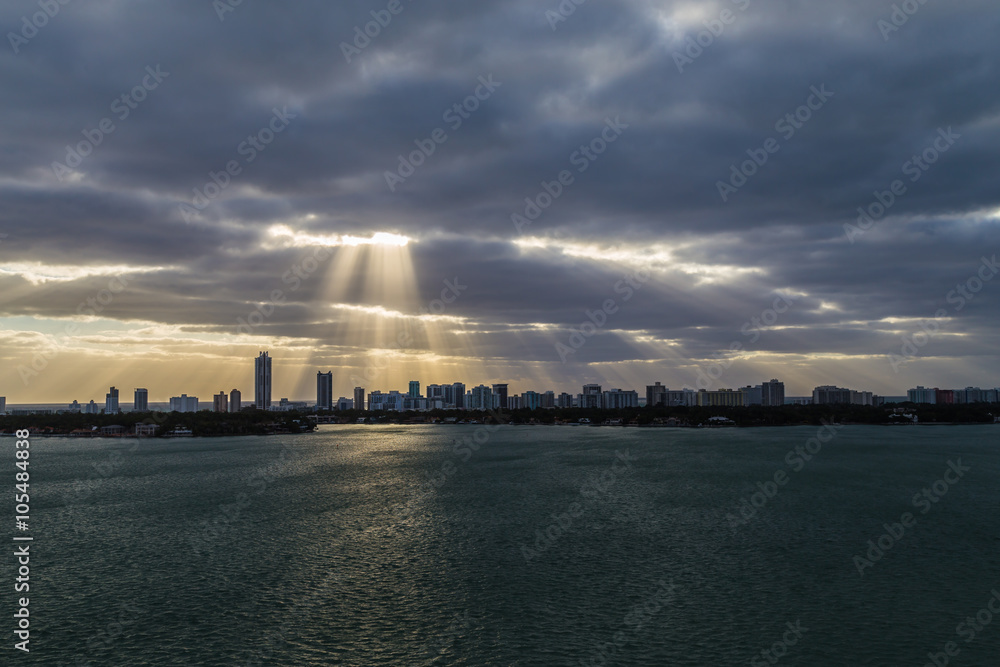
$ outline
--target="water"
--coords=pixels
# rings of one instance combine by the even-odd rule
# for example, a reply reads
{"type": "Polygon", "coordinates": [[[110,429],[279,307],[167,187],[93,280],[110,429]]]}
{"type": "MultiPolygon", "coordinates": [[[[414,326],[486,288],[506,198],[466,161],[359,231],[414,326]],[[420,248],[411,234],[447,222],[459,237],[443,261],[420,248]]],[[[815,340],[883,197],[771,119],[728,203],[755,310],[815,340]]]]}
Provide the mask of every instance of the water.
{"type": "MultiPolygon", "coordinates": [[[[157,441],[38,439],[32,445],[31,654],[13,651],[11,614],[6,612],[2,664],[185,665],[766,665],[768,649],[779,665],[923,665],[952,640],[960,651],[952,665],[996,665],[1000,649],[1000,616],[981,626],[970,643],[956,626],[986,607],[993,589],[1000,590],[1000,453],[997,427],[849,427],[819,436],[828,441],[810,461],[785,457],[818,433],[815,428],[692,430],[565,427],[338,427],[305,436],[157,441]],[[854,559],[907,511],[916,520],[861,577],[854,559]],[[958,460],[970,470],[945,487],[939,502],[915,507],[912,496],[937,481],[958,460]],[[765,487],[773,497],[751,495],[782,470],[786,484],[765,487]],[[736,520],[752,499],[761,506],[745,525],[736,520]]],[[[2,559],[5,581],[15,578],[12,557],[2,559]]],[[[2,454],[12,460],[13,440],[1,440],[2,454]]],[[[7,583],[3,608],[14,609],[7,583]]]]}

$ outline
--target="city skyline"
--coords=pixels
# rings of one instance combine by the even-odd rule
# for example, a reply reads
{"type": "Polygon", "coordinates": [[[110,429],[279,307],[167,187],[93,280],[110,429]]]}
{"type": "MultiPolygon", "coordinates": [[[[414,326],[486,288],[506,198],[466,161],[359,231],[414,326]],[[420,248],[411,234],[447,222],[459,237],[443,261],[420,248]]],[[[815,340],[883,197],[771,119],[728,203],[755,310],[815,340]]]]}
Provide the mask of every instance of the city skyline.
{"type": "MultiPolygon", "coordinates": [[[[637,388],[624,387],[603,388],[599,383],[582,384],[582,393],[574,394],[555,389],[535,387],[511,392],[509,383],[475,384],[464,382],[426,383],[426,394],[421,391],[421,380],[408,380],[406,390],[354,386],[349,399],[344,394],[335,399],[334,371],[317,371],[313,406],[320,410],[342,409],[349,401],[368,410],[390,409],[395,410],[446,408],[484,409],[508,407],[591,407],[595,408],[685,405],[714,405],[721,406],[752,405],[775,406],[801,402],[876,405],[879,400],[901,398],[902,394],[880,395],[872,391],[831,385],[816,385],[808,396],[799,396],[786,392],[785,382],[775,378],[755,384],[726,386],[713,382],[710,372],[701,374],[694,387],[687,386],[671,388],[658,380],[653,384],[645,384],[644,397],[637,388]]],[[[950,389],[919,385],[906,390],[905,398],[916,403],[996,402],[998,387],[967,385],[950,389]]],[[[269,351],[260,351],[254,360],[254,406],[261,410],[272,410],[272,358],[269,351]]],[[[211,396],[214,412],[238,412],[241,406],[241,389],[235,387],[227,394],[225,390],[211,396]]],[[[184,393],[169,399],[170,411],[191,412],[199,410],[199,397],[184,393]]],[[[119,390],[112,385],[105,396],[104,413],[119,413],[119,390]]],[[[135,388],[133,411],[144,411],[149,403],[148,388],[135,388]]],[[[309,405],[309,400],[281,397],[279,409],[286,409],[290,404],[309,405]]],[[[69,407],[97,413],[95,400],[82,405],[75,398],[69,407]]]]}

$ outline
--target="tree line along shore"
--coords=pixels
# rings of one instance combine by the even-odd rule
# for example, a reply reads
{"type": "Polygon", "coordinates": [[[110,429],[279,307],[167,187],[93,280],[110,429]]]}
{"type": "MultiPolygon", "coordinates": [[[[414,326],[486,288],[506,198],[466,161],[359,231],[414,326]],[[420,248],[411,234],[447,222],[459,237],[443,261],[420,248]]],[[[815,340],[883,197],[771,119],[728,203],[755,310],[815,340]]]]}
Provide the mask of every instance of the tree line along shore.
{"type": "Polygon", "coordinates": [[[12,434],[19,429],[29,429],[33,435],[88,437],[144,436],[148,437],[270,435],[315,432],[317,423],[342,424],[465,424],[480,423],[654,427],[700,427],[723,426],[748,427],[814,425],[832,422],[846,424],[895,425],[991,424],[1000,421],[1000,404],[937,405],[902,403],[889,406],[807,405],[724,407],[668,407],[613,409],[568,409],[489,411],[463,410],[433,410],[425,412],[311,411],[267,412],[249,408],[237,413],[220,413],[205,411],[195,413],[161,412],[106,414],[65,413],[0,416],[0,434],[12,434]]]}

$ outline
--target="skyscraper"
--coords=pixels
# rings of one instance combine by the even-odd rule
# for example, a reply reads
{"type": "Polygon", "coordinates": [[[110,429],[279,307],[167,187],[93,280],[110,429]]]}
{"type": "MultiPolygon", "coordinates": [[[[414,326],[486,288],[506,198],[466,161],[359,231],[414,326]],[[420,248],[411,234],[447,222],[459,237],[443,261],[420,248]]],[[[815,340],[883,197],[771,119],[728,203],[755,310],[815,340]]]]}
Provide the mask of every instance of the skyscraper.
{"type": "Polygon", "coordinates": [[[269,410],[271,406],[271,389],[272,385],[271,366],[271,359],[267,352],[260,352],[258,357],[255,361],[255,404],[258,410],[269,410]]]}
{"type": "Polygon", "coordinates": [[[213,408],[215,412],[228,412],[228,401],[226,393],[223,391],[219,391],[221,392],[213,397],[213,408]]]}
{"type": "Polygon", "coordinates": [[[365,387],[355,387],[354,392],[354,406],[353,406],[355,410],[365,410],[365,387]]]}
{"type": "Polygon", "coordinates": [[[332,371],[324,373],[322,372],[317,372],[317,409],[324,410],[332,410],[333,406],[332,387],[332,371]]]}
{"type": "Polygon", "coordinates": [[[229,412],[234,413],[241,411],[241,392],[237,389],[234,388],[230,393],[229,402],[229,412]]]}
{"type": "Polygon", "coordinates": [[[491,387],[482,385],[471,388],[471,394],[469,403],[466,407],[473,410],[493,410],[496,406],[496,400],[495,395],[491,387]]]}
{"type": "Polygon", "coordinates": [[[175,412],[187,413],[188,412],[198,412],[199,408],[199,399],[196,397],[190,397],[183,393],[180,397],[171,397],[169,401],[170,411],[175,412]]]}
{"type": "Polygon", "coordinates": [[[508,409],[508,384],[492,384],[492,390],[494,397],[494,407],[498,408],[502,411],[508,409]]]}
{"type": "Polygon", "coordinates": [[[106,401],[105,414],[119,414],[119,390],[113,386],[112,386],[106,396],[106,401]]]}
{"type": "Polygon", "coordinates": [[[776,379],[772,379],[771,381],[763,383],[762,388],[762,404],[766,406],[780,406],[784,405],[785,393],[784,383],[776,379]]]}
{"type": "Polygon", "coordinates": [[[663,386],[658,380],[654,385],[646,385],[646,407],[661,407],[666,405],[667,399],[666,399],[668,388],[663,386]]]}
{"type": "Polygon", "coordinates": [[[409,384],[408,397],[413,398],[417,398],[421,396],[420,391],[420,381],[410,381],[409,384]]]}
{"type": "MultiPolygon", "coordinates": [[[[456,382],[451,385],[451,398],[453,398],[455,408],[460,409],[465,409],[465,400],[466,388],[464,383],[456,382]]],[[[448,397],[446,394],[446,403],[448,397]]]]}
{"type": "Polygon", "coordinates": [[[144,388],[136,388],[134,394],[133,412],[148,412],[148,391],[144,388]]]}

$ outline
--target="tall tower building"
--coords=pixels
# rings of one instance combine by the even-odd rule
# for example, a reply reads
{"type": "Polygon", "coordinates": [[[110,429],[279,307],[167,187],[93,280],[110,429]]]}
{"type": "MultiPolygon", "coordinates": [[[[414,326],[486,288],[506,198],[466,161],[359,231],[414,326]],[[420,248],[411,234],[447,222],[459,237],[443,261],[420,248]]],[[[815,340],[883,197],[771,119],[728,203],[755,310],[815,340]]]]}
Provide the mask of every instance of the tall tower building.
{"type": "Polygon", "coordinates": [[[494,397],[494,407],[499,409],[502,411],[508,409],[508,384],[492,384],[492,390],[494,397]]]}
{"type": "Polygon", "coordinates": [[[221,392],[213,397],[213,406],[214,412],[228,412],[228,401],[226,393],[223,391],[219,391],[221,392]]]}
{"type": "Polygon", "coordinates": [[[234,413],[240,412],[241,408],[241,392],[237,389],[234,388],[230,393],[229,400],[229,412],[234,413]]]}
{"type": "Polygon", "coordinates": [[[119,414],[119,390],[113,386],[112,386],[106,396],[106,401],[105,414],[119,414]]]}
{"type": "Polygon", "coordinates": [[[411,398],[417,398],[421,397],[420,390],[420,381],[409,381],[409,385],[408,396],[411,398]]]}
{"type": "Polygon", "coordinates": [[[365,410],[365,388],[361,387],[355,387],[354,392],[354,410],[365,410]]]}
{"type": "Polygon", "coordinates": [[[255,404],[257,409],[264,410],[269,410],[271,406],[272,371],[271,360],[267,352],[260,352],[258,357],[255,361],[255,404]]]}
{"type": "Polygon", "coordinates": [[[321,410],[332,410],[333,406],[332,387],[332,371],[324,373],[322,372],[317,372],[317,408],[321,410]]]}
{"type": "Polygon", "coordinates": [[[134,394],[133,412],[148,412],[148,391],[144,388],[136,388],[134,394]]]}
{"type": "Polygon", "coordinates": [[[667,388],[657,381],[654,385],[646,385],[646,407],[661,407],[667,404],[667,388]]]}
{"type": "Polygon", "coordinates": [[[776,379],[770,381],[762,384],[762,404],[766,406],[780,406],[784,405],[785,393],[784,383],[776,379]]]}
{"type": "Polygon", "coordinates": [[[465,400],[466,388],[464,383],[456,382],[451,385],[451,390],[455,408],[460,409],[465,409],[465,400]]]}

